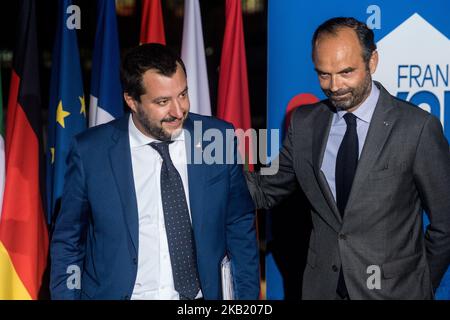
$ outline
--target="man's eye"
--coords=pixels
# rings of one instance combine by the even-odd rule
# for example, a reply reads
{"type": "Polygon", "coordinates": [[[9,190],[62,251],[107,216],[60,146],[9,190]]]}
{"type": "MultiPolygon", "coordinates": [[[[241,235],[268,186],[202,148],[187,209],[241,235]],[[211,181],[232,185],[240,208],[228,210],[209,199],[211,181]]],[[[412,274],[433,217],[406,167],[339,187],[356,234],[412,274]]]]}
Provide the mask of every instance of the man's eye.
{"type": "Polygon", "coordinates": [[[158,104],[160,106],[165,106],[168,102],[168,100],[160,100],[155,103],[158,104]]]}
{"type": "Polygon", "coordinates": [[[326,79],[330,76],[327,74],[323,73],[319,73],[319,77],[323,79],[326,79]]]}

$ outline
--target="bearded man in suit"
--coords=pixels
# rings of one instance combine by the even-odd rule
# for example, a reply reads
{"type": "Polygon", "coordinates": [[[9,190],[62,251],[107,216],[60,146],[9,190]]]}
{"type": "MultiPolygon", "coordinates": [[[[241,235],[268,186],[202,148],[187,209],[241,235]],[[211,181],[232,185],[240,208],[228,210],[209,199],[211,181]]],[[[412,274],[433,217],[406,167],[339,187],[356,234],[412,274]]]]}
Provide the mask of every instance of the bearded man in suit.
{"type": "Polygon", "coordinates": [[[103,125],[92,128],[75,137],[70,151],[61,208],[56,220],[51,242],[51,294],[53,299],[112,299],[167,300],[222,299],[221,264],[225,255],[231,259],[235,299],[259,299],[259,263],[255,224],[255,211],[242,171],[242,166],[237,163],[205,162],[202,153],[211,142],[200,140],[206,130],[211,129],[231,139],[219,153],[237,155],[235,138],[226,134],[226,130],[233,130],[232,125],[217,119],[190,113],[186,70],[182,60],[165,46],[158,44],[144,44],[129,51],[122,64],[122,81],[125,101],[132,113],[103,125]],[[200,162],[193,161],[192,156],[200,151],[200,162]]]}
{"type": "Polygon", "coordinates": [[[299,185],[311,204],[312,228],[306,267],[303,278],[302,299],[431,299],[450,262],[450,158],[448,142],[444,136],[441,124],[434,116],[415,106],[391,96],[381,84],[371,80],[379,61],[373,33],[365,24],[352,18],[333,18],[320,25],[313,35],[313,60],[321,87],[328,99],[312,105],[297,108],[293,114],[284,143],[279,155],[279,171],[274,175],[246,174],[249,187],[258,208],[270,208],[289,196],[299,185]],[[423,230],[423,209],[427,212],[430,222],[424,234],[423,230]]]}

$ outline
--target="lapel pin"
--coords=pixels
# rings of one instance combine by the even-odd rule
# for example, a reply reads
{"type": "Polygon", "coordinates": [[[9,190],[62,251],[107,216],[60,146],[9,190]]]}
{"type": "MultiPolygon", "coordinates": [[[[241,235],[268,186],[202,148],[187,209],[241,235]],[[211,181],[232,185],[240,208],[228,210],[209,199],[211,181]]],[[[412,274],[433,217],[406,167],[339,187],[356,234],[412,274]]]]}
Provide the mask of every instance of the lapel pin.
{"type": "Polygon", "coordinates": [[[386,126],[389,126],[389,123],[385,121],[385,122],[382,123],[386,126]]]}

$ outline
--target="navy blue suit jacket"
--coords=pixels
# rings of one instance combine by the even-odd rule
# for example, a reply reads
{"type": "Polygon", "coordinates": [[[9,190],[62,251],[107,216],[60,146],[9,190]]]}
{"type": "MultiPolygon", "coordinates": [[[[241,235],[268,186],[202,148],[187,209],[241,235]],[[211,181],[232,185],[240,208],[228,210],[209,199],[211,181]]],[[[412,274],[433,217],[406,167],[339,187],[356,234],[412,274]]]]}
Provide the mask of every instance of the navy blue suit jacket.
{"type": "MultiPolygon", "coordinates": [[[[137,273],[139,237],[138,214],[131,159],[128,130],[128,115],[122,118],[86,131],[75,138],[68,157],[68,165],[60,212],[57,216],[51,241],[51,295],[53,299],[129,299],[132,295],[137,273]],[[81,289],[74,289],[77,273],[79,269],[81,289]]],[[[235,164],[187,164],[191,215],[197,251],[197,260],[202,292],[205,299],[221,299],[220,262],[226,253],[231,257],[234,279],[236,299],[257,299],[259,295],[259,269],[258,250],[255,228],[255,210],[242,171],[242,166],[235,164]]],[[[192,155],[208,145],[198,133],[194,134],[194,121],[202,126],[202,131],[213,128],[225,134],[225,129],[232,129],[232,125],[220,120],[190,113],[183,127],[191,134],[186,136],[187,151],[192,155]]],[[[234,137],[228,151],[237,152],[234,137]]]]}

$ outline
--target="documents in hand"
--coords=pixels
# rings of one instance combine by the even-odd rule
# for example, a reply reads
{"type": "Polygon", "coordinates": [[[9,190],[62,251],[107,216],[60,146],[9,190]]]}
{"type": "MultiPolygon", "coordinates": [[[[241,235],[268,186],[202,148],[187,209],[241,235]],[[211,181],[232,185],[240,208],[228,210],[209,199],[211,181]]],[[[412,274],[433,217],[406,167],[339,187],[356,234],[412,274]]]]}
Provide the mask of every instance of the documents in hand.
{"type": "Polygon", "coordinates": [[[223,300],[234,300],[234,296],[233,279],[231,268],[231,262],[228,256],[226,254],[221,263],[221,274],[222,290],[223,300]]]}

